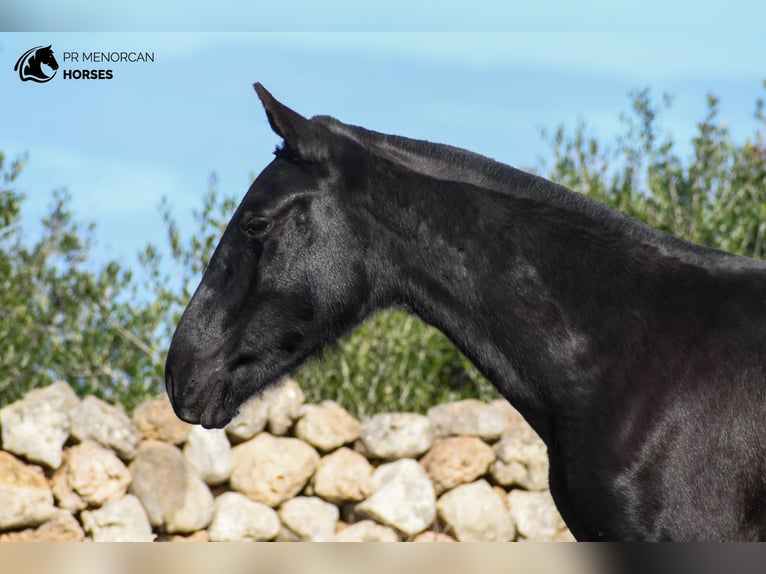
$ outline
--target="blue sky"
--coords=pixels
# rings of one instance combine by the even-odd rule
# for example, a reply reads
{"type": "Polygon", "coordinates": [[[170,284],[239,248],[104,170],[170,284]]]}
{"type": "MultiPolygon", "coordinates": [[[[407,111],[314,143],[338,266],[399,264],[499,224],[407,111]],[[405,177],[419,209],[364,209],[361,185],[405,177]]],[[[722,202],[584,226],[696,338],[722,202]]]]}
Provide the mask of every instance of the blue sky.
{"type": "Polygon", "coordinates": [[[675,96],[673,107],[662,123],[681,140],[688,139],[705,110],[705,94],[710,90],[721,98],[722,115],[740,140],[752,132],[754,99],[763,95],[762,81],[766,74],[766,36],[761,32],[659,32],[550,33],[307,33],[213,34],[191,33],[5,33],[0,35],[0,148],[10,158],[28,151],[29,162],[17,185],[28,197],[24,212],[29,223],[40,217],[53,189],[66,186],[72,194],[78,217],[97,221],[97,259],[120,258],[133,265],[137,251],[148,241],[162,243],[164,235],[157,208],[161,195],[168,196],[183,225],[191,209],[198,206],[212,170],[218,173],[222,192],[243,195],[252,173],[264,168],[278,139],[271,133],[251,84],[260,80],[275,96],[304,115],[325,114],[376,130],[462,146],[519,167],[531,167],[548,151],[538,130],[585,119],[595,133],[609,139],[618,129],[620,113],[628,109],[628,91],[647,86],[657,95],[667,91],[675,96]],[[112,68],[113,80],[65,80],[59,76],[47,84],[21,82],[12,69],[17,58],[32,46],[52,44],[62,69],[80,67],[112,68]],[[83,66],[62,61],[64,51],[154,51],[155,63],[121,63],[83,66]]]}
{"type": "Polygon", "coordinates": [[[565,2],[561,0],[518,1],[514,0],[440,0],[436,2],[414,2],[410,0],[388,0],[384,2],[365,2],[357,0],[326,0],[319,2],[300,0],[281,0],[277,2],[226,0],[199,2],[192,0],[111,0],[107,2],[93,2],[89,0],[25,0],[0,4],[0,29],[19,30],[88,30],[203,31],[207,30],[252,31],[286,31],[307,32],[319,30],[336,31],[499,31],[504,32],[529,30],[559,32],[583,29],[596,32],[645,32],[649,30],[676,34],[683,30],[707,31],[710,42],[716,43],[724,30],[762,32],[766,8],[761,0],[728,0],[724,3],[701,0],[644,0],[640,3],[609,0],[583,0],[565,2]]]}

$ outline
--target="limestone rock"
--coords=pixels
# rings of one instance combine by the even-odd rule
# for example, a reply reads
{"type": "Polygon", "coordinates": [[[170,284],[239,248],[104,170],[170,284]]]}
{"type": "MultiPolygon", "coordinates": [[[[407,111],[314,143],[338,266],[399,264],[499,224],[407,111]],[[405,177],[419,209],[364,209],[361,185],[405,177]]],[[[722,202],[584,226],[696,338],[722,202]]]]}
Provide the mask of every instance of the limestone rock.
{"type": "Polygon", "coordinates": [[[428,528],[433,522],[436,514],[434,489],[430,480],[421,466],[414,459],[404,459],[381,465],[373,475],[374,492],[368,499],[356,506],[356,510],[386,525],[391,526],[408,535],[414,535],[428,528]]]}
{"type": "Polygon", "coordinates": [[[84,502],[91,505],[100,506],[108,500],[124,496],[131,481],[131,476],[127,468],[113,452],[104,448],[92,441],[87,441],[68,449],[66,463],[66,479],[73,492],[84,502]]]}
{"type": "Polygon", "coordinates": [[[477,436],[482,439],[491,441],[497,439],[519,420],[520,416],[506,401],[495,401],[489,404],[475,399],[464,400],[435,406],[428,410],[428,416],[433,426],[434,432],[437,437],[460,435],[477,436]]]}
{"type": "Polygon", "coordinates": [[[437,503],[437,507],[440,518],[446,523],[459,541],[464,542],[479,542],[508,541],[512,539],[514,535],[513,524],[503,501],[485,480],[480,480],[474,483],[461,485],[444,494],[437,503]]]}
{"type": "Polygon", "coordinates": [[[249,440],[268,426],[270,432],[275,435],[284,435],[293,425],[296,419],[300,417],[305,395],[297,383],[291,379],[286,378],[260,393],[249,398],[240,408],[233,420],[227,425],[225,430],[234,443],[238,443],[249,440]]]}
{"type": "Polygon", "coordinates": [[[135,409],[133,416],[133,421],[143,440],[157,440],[177,445],[184,444],[193,426],[181,420],[175,415],[167,395],[163,393],[154,399],[144,402],[135,409]]]}
{"type": "Polygon", "coordinates": [[[495,456],[494,449],[477,437],[460,436],[443,438],[435,441],[433,446],[421,460],[420,463],[428,473],[433,483],[437,495],[458,485],[472,482],[486,473],[495,456]]]}
{"type": "Polygon", "coordinates": [[[359,522],[352,524],[336,534],[334,540],[337,542],[399,542],[399,537],[394,529],[389,527],[380,525],[370,520],[364,520],[359,522]]]}
{"type": "Polygon", "coordinates": [[[201,530],[187,535],[180,535],[178,534],[170,535],[167,539],[168,542],[210,542],[211,540],[209,533],[205,530],[201,530]]]}
{"type": "Polygon", "coordinates": [[[208,530],[210,540],[235,542],[244,541],[265,541],[274,539],[280,531],[280,522],[276,512],[270,507],[264,504],[250,500],[244,495],[234,492],[225,492],[218,497],[215,502],[215,511],[212,522],[208,530]]]}
{"type": "Polygon", "coordinates": [[[243,493],[253,500],[275,507],[298,494],[313,474],[319,460],[319,455],[311,446],[297,439],[276,437],[264,432],[252,439],[233,448],[234,466],[230,481],[232,488],[243,493]]]}
{"type": "Polygon", "coordinates": [[[338,404],[333,401],[324,401],[317,405],[303,405],[301,415],[295,426],[295,435],[315,447],[325,452],[333,450],[345,444],[352,442],[358,438],[360,433],[360,423],[338,404]]]}
{"type": "Polygon", "coordinates": [[[280,531],[276,539],[276,542],[301,542],[302,540],[300,536],[292,531],[288,528],[283,525],[280,527],[280,531]]]}
{"type": "Polygon", "coordinates": [[[80,542],[84,540],[84,533],[80,525],[74,517],[69,511],[62,509],[55,509],[51,519],[36,528],[10,532],[0,535],[0,542],[80,542]]]}
{"type": "Polygon", "coordinates": [[[521,490],[512,490],[509,495],[510,515],[516,525],[519,534],[529,539],[537,541],[550,541],[555,539],[561,530],[565,530],[565,525],[558,512],[549,492],[529,492],[521,490]]]}
{"type": "Polygon", "coordinates": [[[553,539],[554,542],[576,542],[577,540],[568,528],[564,528],[559,530],[556,535],[553,539]]]}
{"type": "Polygon", "coordinates": [[[339,510],[335,505],[327,503],[316,497],[306,497],[300,496],[286,501],[279,509],[278,513],[283,525],[303,541],[324,542],[333,540],[335,533],[335,528],[339,518],[339,510]]]}
{"type": "Polygon", "coordinates": [[[92,440],[115,451],[120,458],[127,461],[131,460],[135,455],[141,438],[138,430],[126,414],[123,409],[109,404],[93,396],[86,396],[78,407],[70,411],[71,435],[81,442],[92,440]]]}
{"type": "Polygon", "coordinates": [[[142,444],[130,467],[134,479],[129,490],[139,498],[153,526],[163,528],[169,533],[187,533],[205,528],[211,521],[214,509],[214,498],[207,486],[188,463],[179,449],[169,444],[157,441],[148,441],[142,444]]]}
{"type": "Polygon", "coordinates": [[[59,467],[61,463],[63,446],[70,434],[70,425],[69,412],[79,404],[79,399],[69,385],[64,382],[58,382],[46,387],[32,391],[26,397],[11,404],[0,410],[0,423],[3,449],[32,461],[44,464],[54,469],[59,467]]]}
{"type": "Polygon", "coordinates": [[[312,480],[312,485],[314,494],[334,503],[349,501],[357,502],[363,500],[372,492],[373,486],[372,479],[373,467],[362,455],[345,447],[343,447],[322,458],[319,462],[312,480]]]}
{"type": "Polygon", "coordinates": [[[68,451],[64,451],[63,464],[54,473],[50,482],[50,487],[57,506],[72,513],[76,513],[87,508],[88,504],[74,491],[69,483],[68,476],[68,467],[67,465],[68,451]]]}
{"type": "Polygon", "coordinates": [[[427,417],[413,413],[380,413],[362,421],[360,437],[360,441],[363,452],[372,458],[394,459],[416,457],[428,450],[432,445],[434,437],[430,421],[427,417]]]}
{"type": "Polygon", "coordinates": [[[519,411],[514,408],[506,399],[496,399],[489,403],[490,407],[497,412],[504,413],[507,420],[509,428],[519,425],[528,425],[528,424],[519,411]]]}
{"type": "Polygon", "coordinates": [[[510,509],[510,504],[508,498],[508,492],[499,486],[496,485],[491,488],[496,492],[503,502],[506,509],[510,509]]]}
{"type": "Polygon", "coordinates": [[[19,528],[38,525],[50,519],[54,515],[53,496],[41,469],[36,467],[25,464],[9,453],[0,451],[0,530],[12,528],[19,528]]]}
{"type": "Polygon", "coordinates": [[[233,467],[233,457],[231,451],[231,447],[224,430],[220,429],[205,429],[196,425],[191,431],[183,450],[184,455],[189,463],[206,483],[210,485],[215,485],[225,482],[230,477],[233,467]]]}
{"type": "Polygon", "coordinates": [[[510,429],[495,446],[497,460],[493,463],[490,469],[492,476],[497,483],[504,486],[518,486],[527,490],[544,490],[548,488],[548,460],[546,446],[534,431],[526,424],[519,424],[510,429]]]}
{"type": "Polygon", "coordinates": [[[249,440],[264,429],[268,421],[269,401],[262,396],[258,395],[252,397],[241,405],[237,414],[225,428],[226,433],[233,441],[237,443],[249,440]]]}
{"type": "Polygon", "coordinates": [[[122,498],[109,501],[101,508],[91,511],[82,511],[81,518],[85,531],[90,534],[95,542],[152,542],[154,538],[149,520],[144,509],[137,497],[129,494],[122,498]]]}
{"type": "Polygon", "coordinates": [[[269,403],[268,412],[268,427],[271,434],[279,436],[284,434],[292,427],[295,420],[300,416],[302,406],[305,400],[305,396],[299,385],[293,380],[288,378],[269,389],[265,391],[263,397],[269,403]]]}
{"type": "Polygon", "coordinates": [[[420,543],[425,542],[434,542],[438,543],[447,542],[457,542],[454,538],[442,532],[426,531],[416,536],[412,541],[420,543]]]}

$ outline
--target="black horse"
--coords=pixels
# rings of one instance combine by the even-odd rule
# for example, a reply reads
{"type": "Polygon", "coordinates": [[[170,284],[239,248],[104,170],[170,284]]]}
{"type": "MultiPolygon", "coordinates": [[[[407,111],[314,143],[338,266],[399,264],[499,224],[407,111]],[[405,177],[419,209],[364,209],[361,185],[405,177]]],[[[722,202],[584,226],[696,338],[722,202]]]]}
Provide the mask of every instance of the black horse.
{"type": "Polygon", "coordinates": [[[50,81],[59,67],[52,50],[52,45],[46,47],[39,46],[31,49],[21,56],[14,67],[14,71],[18,71],[21,81],[31,81],[39,83],[44,83],[50,81]],[[50,76],[42,70],[43,63],[54,71],[50,76]]]}
{"type": "Polygon", "coordinates": [[[547,444],[550,460],[550,488],[561,514],[576,537],[583,540],[752,540],[766,537],[766,391],[766,263],[684,242],[549,181],[457,148],[373,132],[322,115],[308,120],[275,100],[259,83],[255,85],[271,126],[285,141],[238,206],[174,335],[166,364],[166,386],[175,411],[181,419],[209,427],[223,427],[247,398],[267,387],[377,309],[396,306],[408,309],[447,334],[527,420],[547,444]]]}

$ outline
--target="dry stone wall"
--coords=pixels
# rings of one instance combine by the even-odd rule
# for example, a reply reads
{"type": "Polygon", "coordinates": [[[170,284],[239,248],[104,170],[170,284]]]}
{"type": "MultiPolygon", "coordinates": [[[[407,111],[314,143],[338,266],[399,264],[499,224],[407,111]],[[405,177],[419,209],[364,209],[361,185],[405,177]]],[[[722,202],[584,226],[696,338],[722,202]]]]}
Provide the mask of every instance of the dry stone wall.
{"type": "Polygon", "coordinates": [[[572,540],[547,491],[547,462],[545,446],[508,402],[467,400],[433,407],[426,416],[412,413],[384,413],[358,421],[333,401],[305,405],[301,387],[289,379],[260,397],[249,400],[225,430],[208,430],[177,420],[165,395],[140,405],[130,419],[122,409],[90,396],[80,400],[64,381],[39,389],[0,411],[0,541],[453,541],[572,540]]]}

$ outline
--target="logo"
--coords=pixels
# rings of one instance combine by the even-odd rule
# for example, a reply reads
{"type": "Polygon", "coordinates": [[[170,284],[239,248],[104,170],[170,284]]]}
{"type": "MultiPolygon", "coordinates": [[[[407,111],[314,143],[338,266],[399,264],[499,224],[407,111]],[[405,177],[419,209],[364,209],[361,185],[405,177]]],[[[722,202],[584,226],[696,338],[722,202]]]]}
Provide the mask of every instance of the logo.
{"type": "Polygon", "coordinates": [[[55,76],[59,66],[54,56],[51,44],[47,47],[39,46],[31,49],[26,52],[19,58],[14,67],[14,71],[18,71],[21,81],[31,81],[39,83],[44,83],[50,81],[55,76]],[[43,69],[43,64],[54,71],[50,76],[43,69]]]}

